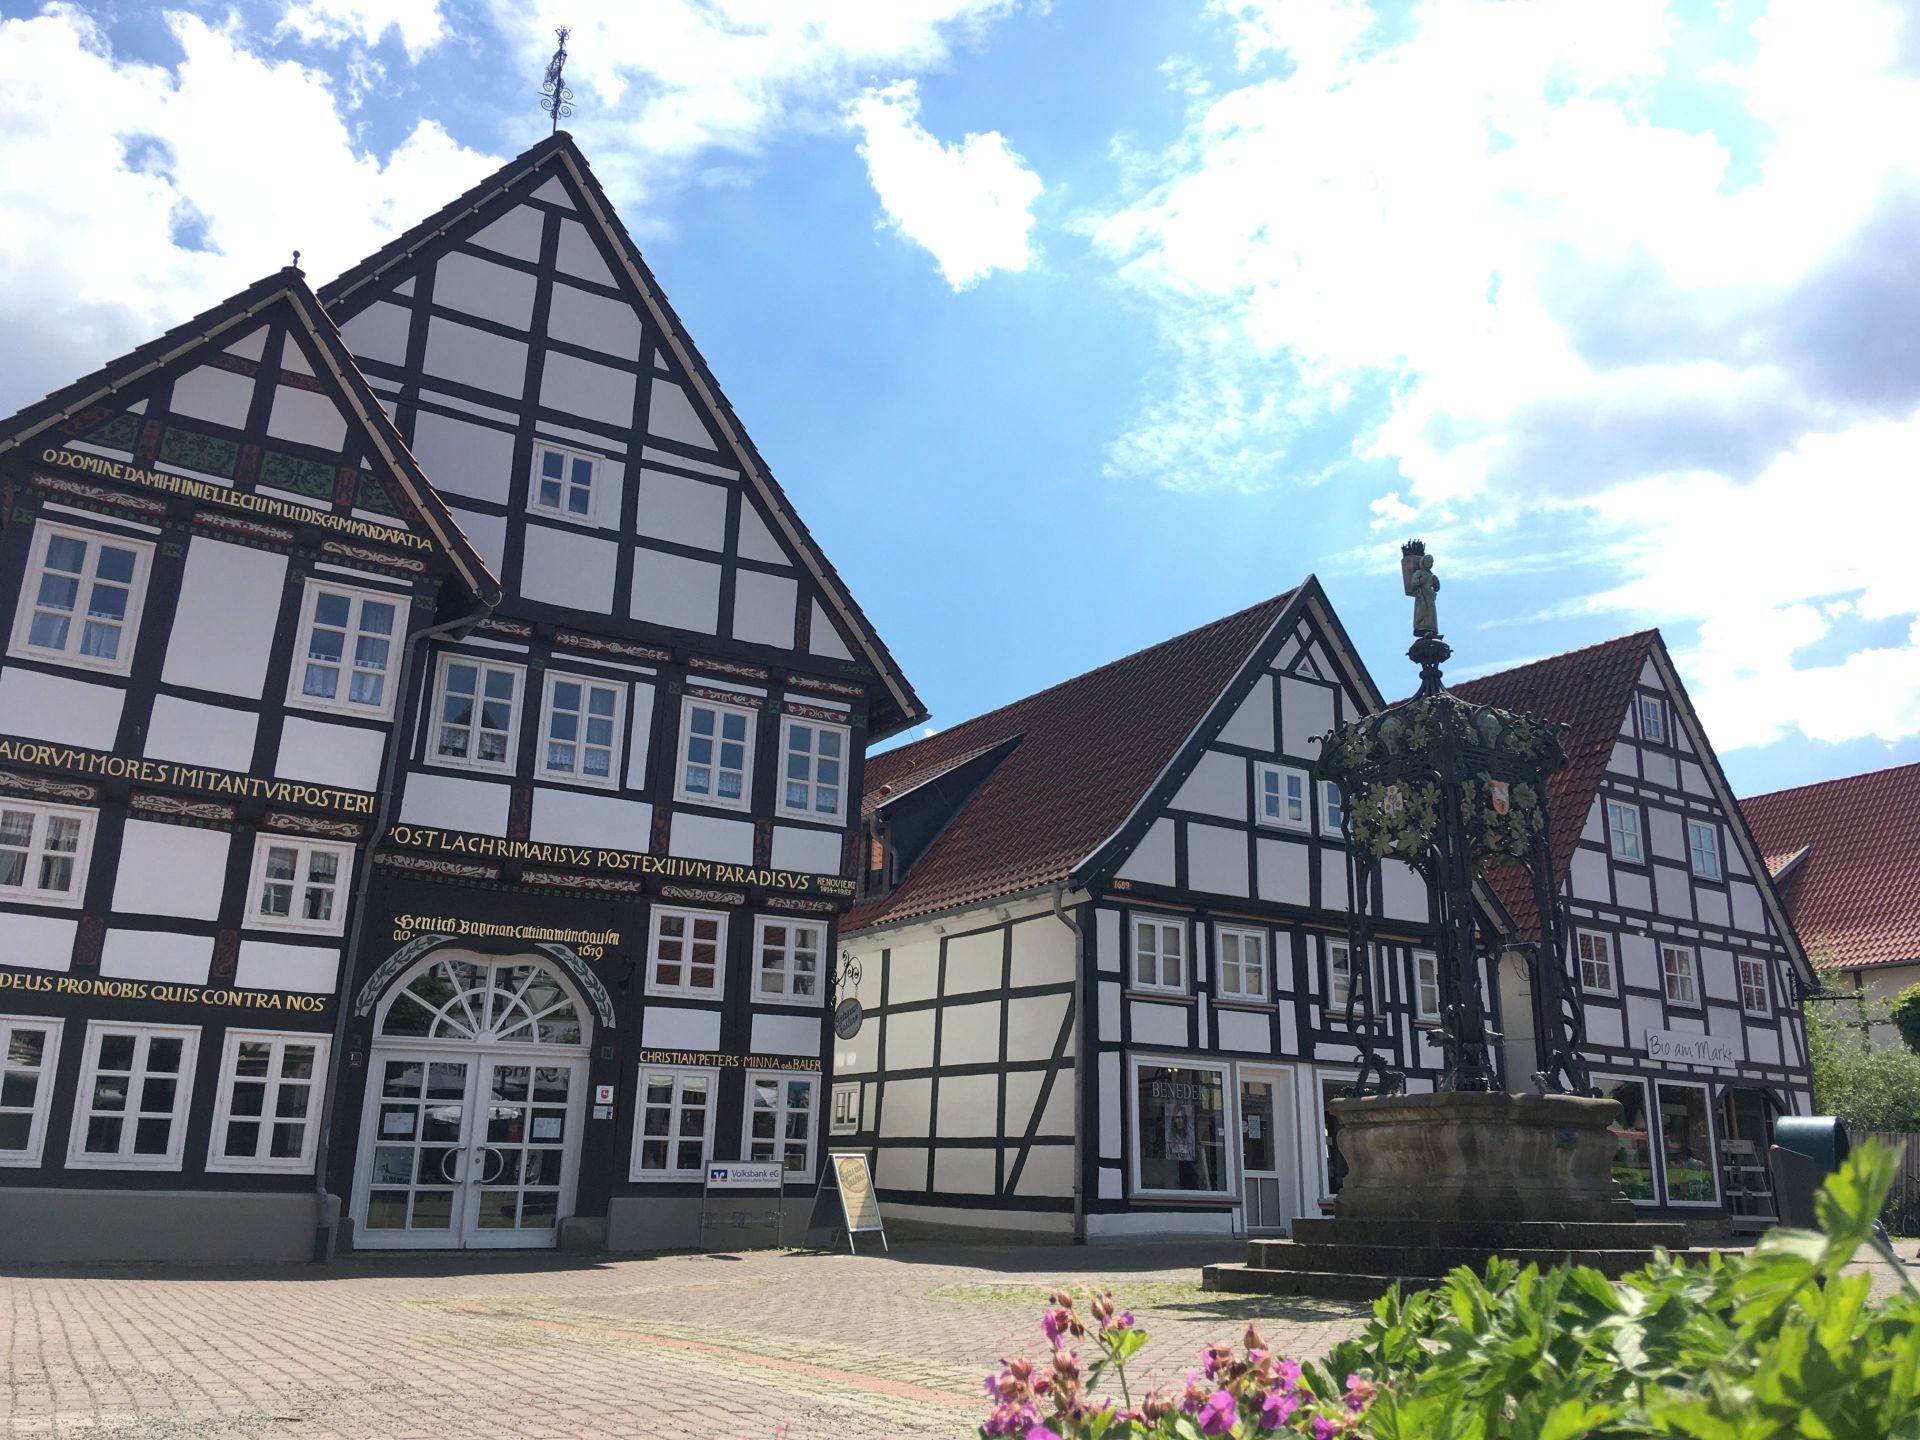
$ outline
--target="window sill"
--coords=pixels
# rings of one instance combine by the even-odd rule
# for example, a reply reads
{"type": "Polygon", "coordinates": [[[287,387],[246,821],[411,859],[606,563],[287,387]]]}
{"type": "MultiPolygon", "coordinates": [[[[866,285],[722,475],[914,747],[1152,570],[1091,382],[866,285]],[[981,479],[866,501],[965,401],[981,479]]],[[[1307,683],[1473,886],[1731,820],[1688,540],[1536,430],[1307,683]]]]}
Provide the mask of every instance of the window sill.
{"type": "Polygon", "coordinates": [[[260,1174],[267,1175],[290,1174],[312,1174],[314,1163],[312,1156],[298,1162],[277,1162],[265,1161],[244,1162],[234,1161],[223,1163],[210,1160],[205,1167],[207,1173],[224,1174],[260,1174]]]}
{"type": "Polygon", "coordinates": [[[289,695],[285,703],[288,709],[308,711],[358,719],[371,722],[384,722],[392,719],[391,705],[373,706],[359,705],[348,702],[329,701],[296,693],[289,695]]]}
{"type": "Polygon", "coordinates": [[[737,802],[718,800],[703,796],[682,794],[676,791],[674,799],[675,806],[720,812],[730,818],[750,814],[752,808],[750,801],[743,799],[737,802]]]}
{"type": "Polygon", "coordinates": [[[1191,1006],[1195,1004],[1194,997],[1188,992],[1163,991],[1135,988],[1130,988],[1123,991],[1123,999],[1138,1000],[1191,1006]]]}
{"type": "Polygon", "coordinates": [[[294,936],[311,939],[342,939],[344,927],[319,928],[249,917],[242,921],[242,930],[284,936],[294,936]]]}
{"type": "Polygon", "coordinates": [[[649,984],[643,988],[643,998],[679,1001],[689,1001],[698,1003],[719,1005],[724,999],[724,992],[718,989],[710,991],[690,990],[674,990],[659,988],[649,984]]]}
{"type": "Polygon", "coordinates": [[[133,657],[130,655],[124,664],[118,660],[107,662],[56,652],[45,651],[24,645],[15,645],[6,652],[8,658],[30,661],[58,669],[79,670],[94,674],[124,677],[130,675],[133,657]]]}
{"type": "MultiPolygon", "coordinates": [[[[480,762],[449,756],[434,754],[425,757],[424,764],[433,769],[512,778],[518,767],[512,762],[480,762]]],[[[512,738],[510,749],[518,750],[518,736],[512,738]]]]}
{"type": "Polygon", "coordinates": [[[820,997],[794,997],[778,996],[756,993],[751,996],[751,1003],[755,1005],[774,1007],[791,1010],[808,1010],[819,1011],[823,1016],[826,1012],[824,1000],[820,997]]]}
{"type": "Polygon", "coordinates": [[[848,827],[844,814],[826,814],[813,812],[795,811],[779,808],[775,809],[775,819],[786,822],[810,824],[826,828],[844,830],[848,827]]]}
{"type": "Polygon", "coordinates": [[[1136,1190],[1129,1193],[1127,1198],[1130,1203],[1142,1203],[1183,1208],[1231,1210],[1238,1207],[1239,1202],[1223,1192],[1196,1194],[1189,1192],[1163,1192],[1136,1190]]]}
{"type": "Polygon", "coordinates": [[[1256,819],[1256,826],[1258,830],[1297,835],[1312,838],[1314,832],[1311,824],[1293,824],[1274,820],[1256,819]]]}
{"type": "Polygon", "coordinates": [[[71,898],[63,898],[27,893],[0,892],[0,905],[69,910],[80,909],[84,903],[84,896],[75,896],[71,898]]]}
{"type": "Polygon", "coordinates": [[[1218,1010],[1229,1010],[1262,1013],[1277,1013],[1280,1007],[1275,1002],[1247,1000],[1230,998],[1214,998],[1213,1007],[1218,1010]]]}

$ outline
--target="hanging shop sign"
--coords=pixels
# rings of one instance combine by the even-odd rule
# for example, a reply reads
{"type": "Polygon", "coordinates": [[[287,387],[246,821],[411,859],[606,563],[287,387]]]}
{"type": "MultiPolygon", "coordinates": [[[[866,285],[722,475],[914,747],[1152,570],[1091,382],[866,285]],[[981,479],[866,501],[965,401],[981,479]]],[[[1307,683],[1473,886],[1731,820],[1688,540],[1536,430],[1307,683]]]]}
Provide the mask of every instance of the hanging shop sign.
{"type": "Polygon", "coordinates": [[[1681,1033],[1649,1028],[1646,1033],[1645,1052],[1650,1059],[1668,1063],[1702,1065],[1720,1068],[1736,1068],[1740,1060],[1734,1041],[1699,1034],[1681,1033]]]}
{"type": "Polygon", "coordinates": [[[857,998],[849,997],[837,1003],[833,1013],[833,1026],[836,1036],[843,1040],[850,1040],[856,1037],[862,1027],[864,1015],[861,1003],[857,998]]]}

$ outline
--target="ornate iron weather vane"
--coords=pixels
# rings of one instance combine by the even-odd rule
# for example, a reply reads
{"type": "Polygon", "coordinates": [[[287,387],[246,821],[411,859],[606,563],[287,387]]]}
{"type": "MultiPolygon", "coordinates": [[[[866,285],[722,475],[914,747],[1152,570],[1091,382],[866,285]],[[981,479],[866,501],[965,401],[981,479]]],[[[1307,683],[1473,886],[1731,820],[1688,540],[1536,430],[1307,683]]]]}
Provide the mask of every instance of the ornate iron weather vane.
{"type": "Polygon", "coordinates": [[[552,118],[551,131],[556,132],[560,121],[574,114],[572,89],[564,83],[563,72],[568,55],[566,44],[570,31],[566,26],[556,30],[558,46],[546,69],[542,89],[541,109],[552,118]]]}

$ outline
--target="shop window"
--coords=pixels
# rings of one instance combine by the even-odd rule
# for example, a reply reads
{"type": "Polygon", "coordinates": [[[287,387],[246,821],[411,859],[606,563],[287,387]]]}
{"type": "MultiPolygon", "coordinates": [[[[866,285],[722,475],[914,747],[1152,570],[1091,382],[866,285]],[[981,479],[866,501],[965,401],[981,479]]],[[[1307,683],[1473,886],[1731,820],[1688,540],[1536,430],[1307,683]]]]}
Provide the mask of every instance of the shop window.
{"type": "Polygon", "coordinates": [[[1717,1203],[1718,1195],[1707,1091],[1703,1086],[1663,1081],[1657,1083],[1662,1156],[1668,1204],[1678,1205],[1709,1205],[1717,1203]]]}
{"type": "Polygon", "coordinates": [[[84,529],[42,522],[35,528],[9,652],[16,656],[122,674],[130,670],[153,546],[149,543],[84,529]]]}
{"type": "Polygon", "coordinates": [[[63,1021],[54,1018],[0,1015],[0,1166],[31,1167],[40,1164],[63,1021]]]}
{"type": "Polygon", "coordinates": [[[631,1178],[635,1180],[701,1180],[710,1151],[716,1108],[718,1072],[707,1069],[645,1066],[640,1069],[631,1178]]]}
{"type": "Polygon", "coordinates": [[[179,1169],[199,1031],[197,1027],[129,1025],[98,1021],[90,1022],[75,1103],[68,1159],[70,1167],[179,1169]]]}
{"type": "Polygon", "coordinates": [[[1134,1060],[1134,1190],[1143,1193],[1190,1194],[1226,1194],[1229,1186],[1225,1071],[1211,1067],[1170,1065],[1152,1061],[1134,1060]]]}
{"type": "Polygon", "coordinates": [[[207,1168],[211,1171],[311,1171],[314,1159],[318,1111],[324,1082],[328,1037],[314,1035],[229,1031],[225,1037],[219,1095],[207,1168]]]}
{"type": "Polygon", "coordinates": [[[1610,1124],[1617,1143],[1612,1169],[1613,1178],[1629,1198],[1639,1203],[1652,1204],[1656,1199],[1650,1120],[1644,1083],[1636,1080],[1612,1080],[1596,1077],[1595,1082],[1603,1097],[1619,1101],[1622,1113],[1610,1124]]]}
{"type": "Polygon", "coordinates": [[[787,1176],[801,1180],[811,1176],[817,1080],[778,1073],[749,1071],[746,1076],[747,1106],[744,1143],[745,1159],[755,1162],[782,1161],[787,1176]]]}

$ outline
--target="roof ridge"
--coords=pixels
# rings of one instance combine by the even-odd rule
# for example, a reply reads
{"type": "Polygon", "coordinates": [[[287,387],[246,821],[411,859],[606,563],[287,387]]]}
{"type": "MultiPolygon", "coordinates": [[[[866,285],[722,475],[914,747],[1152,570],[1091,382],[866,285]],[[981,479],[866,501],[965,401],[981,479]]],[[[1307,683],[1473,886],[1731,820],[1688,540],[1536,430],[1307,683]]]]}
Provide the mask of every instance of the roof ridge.
{"type": "Polygon", "coordinates": [[[1750,802],[1768,801],[1804,792],[1882,778],[1904,770],[1920,771],[1920,760],[1847,774],[1740,797],[1739,802],[1743,807],[1750,802]]]}
{"type": "Polygon", "coordinates": [[[1455,691],[1484,681],[1511,677],[1541,666],[1563,663],[1591,653],[1623,646],[1631,642],[1649,644],[1662,636],[1657,626],[1604,640],[1555,654],[1538,658],[1472,677],[1447,687],[1455,691]]]}

